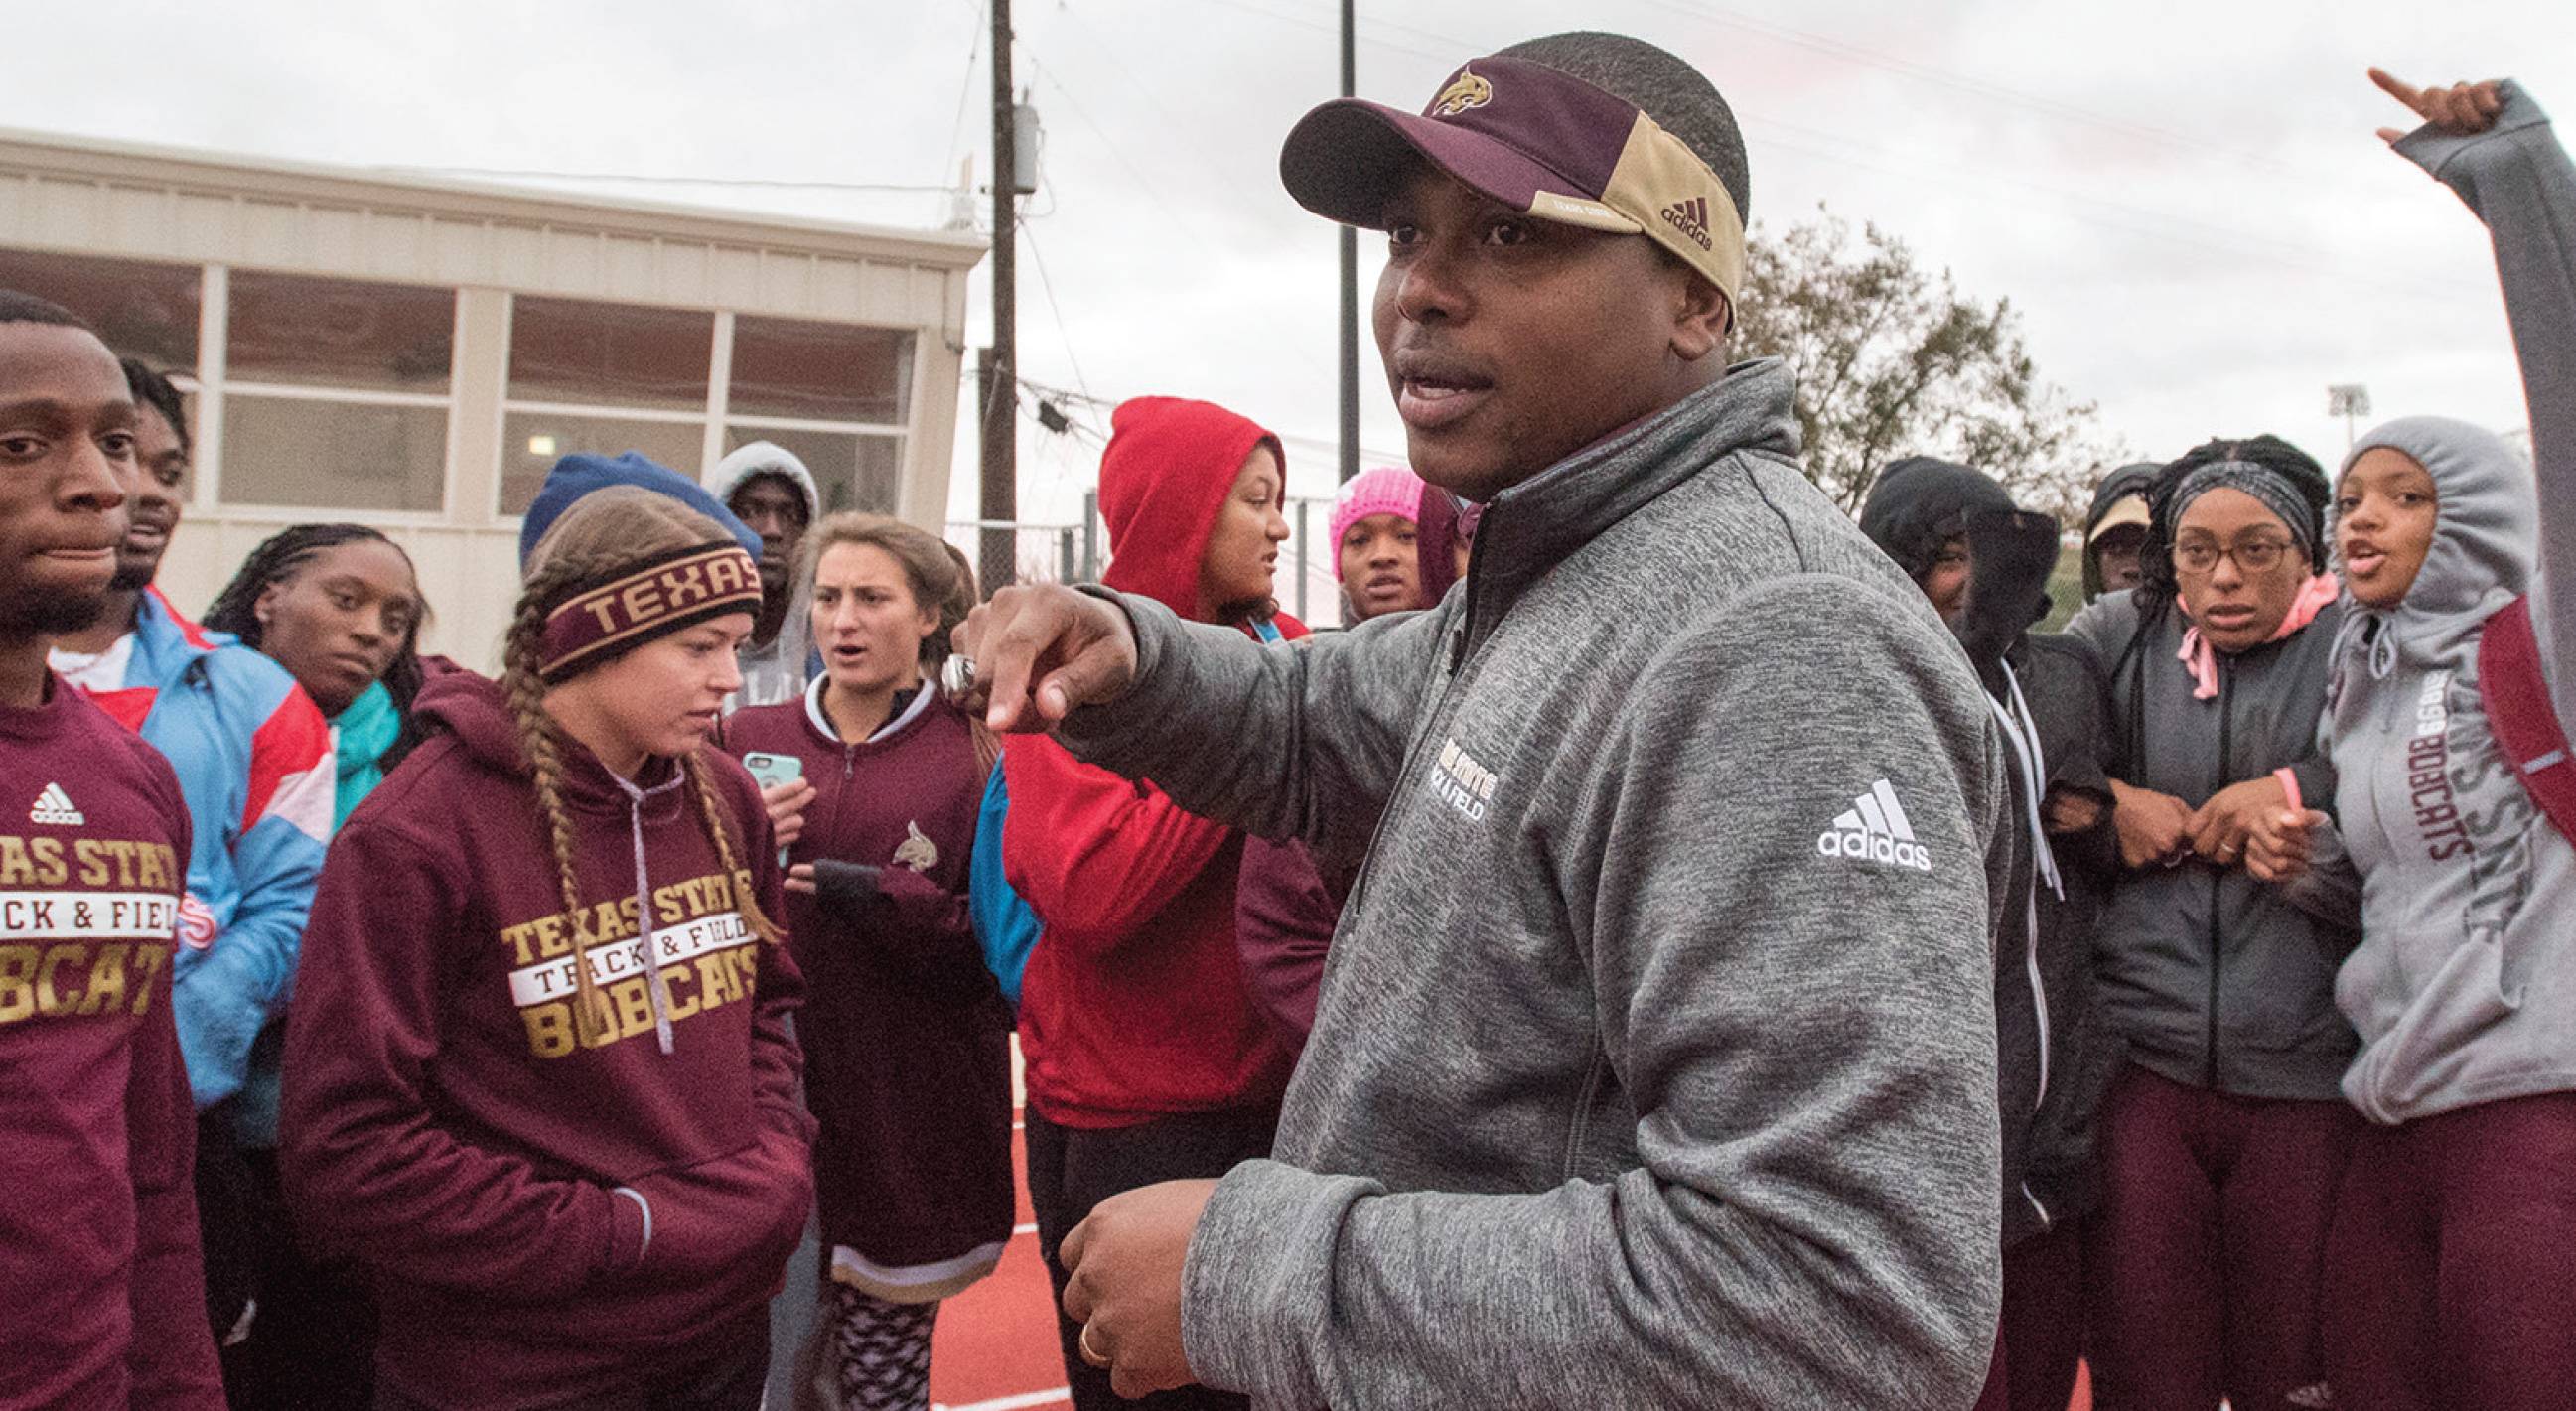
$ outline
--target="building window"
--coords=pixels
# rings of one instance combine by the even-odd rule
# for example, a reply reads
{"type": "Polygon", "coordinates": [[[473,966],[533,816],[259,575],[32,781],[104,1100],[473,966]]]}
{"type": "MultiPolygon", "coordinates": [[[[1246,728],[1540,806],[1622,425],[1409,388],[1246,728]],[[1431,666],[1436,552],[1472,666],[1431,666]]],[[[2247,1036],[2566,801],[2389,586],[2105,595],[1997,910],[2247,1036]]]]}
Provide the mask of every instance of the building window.
{"type": "Polygon", "coordinates": [[[198,360],[203,273],[201,267],[143,262],[14,249],[0,249],[0,288],[13,289],[57,303],[87,321],[112,350],[162,371],[193,371],[198,360]]]}
{"type": "Polygon", "coordinates": [[[814,476],[824,514],[850,510],[892,515],[898,509],[903,437],[879,432],[792,430],[728,423],[727,452],[753,442],[768,441],[797,456],[814,476]]]}
{"type": "Polygon", "coordinates": [[[445,455],[449,416],[447,408],[252,395],[235,388],[226,393],[222,499],[230,504],[435,513],[444,507],[445,455]]]}
{"type": "Polygon", "coordinates": [[[909,411],[912,334],[900,330],[742,315],[734,320],[725,428],[727,450],[755,441],[769,441],[797,455],[814,475],[825,513],[852,510],[890,514],[898,508],[904,431],[909,411]]]}
{"type": "Polygon", "coordinates": [[[521,296],[513,298],[499,512],[523,514],[557,457],[577,452],[611,455],[634,450],[685,475],[693,476],[703,456],[716,320],[711,312],[521,296]]]}
{"type": "Polygon", "coordinates": [[[221,497],[227,504],[434,513],[444,510],[448,425],[453,403],[454,290],[234,269],[230,274],[225,368],[221,386],[224,426],[221,497]]]}
{"type": "Polygon", "coordinates": [[[731,416],[872,424],[887,429],[901,429],[907,415],[912,335],[904,331],[743,315],[734,322],[729,409],[731,416]]]}

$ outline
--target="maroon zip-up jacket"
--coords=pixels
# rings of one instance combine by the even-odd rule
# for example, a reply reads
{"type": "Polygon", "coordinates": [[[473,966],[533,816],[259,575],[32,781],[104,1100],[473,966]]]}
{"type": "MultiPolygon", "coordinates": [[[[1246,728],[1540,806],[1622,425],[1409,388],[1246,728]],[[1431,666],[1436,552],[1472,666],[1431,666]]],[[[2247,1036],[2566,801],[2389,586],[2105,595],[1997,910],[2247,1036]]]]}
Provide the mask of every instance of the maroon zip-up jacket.
{"type": "Polygon", "coordinates": [[[285,1060],[282,1173],[299,1229],[320,1249],[367,1265],[382,1309],[379,1379],[408,1399],[437,1408],[532,1407],[633,1395],[752,1339],[801,1234],[812,1197],[808,1118],[795,1098],[799,1056],[783,1022],[802,991],[793,962],[749,931],[735,897],[747,889],[775,919],[783,896],[772,833],[752,780],[729,758],[707,751],[740,872],[726,874],[696,798],[672,760],[648,762],[639,804],[579,745],[566,742],[564,799],[575,821],[577,888],[604,1040],[592,1047],[575,1036],[572,936],[545,823],[499,686],[463,672],[431,681],[415,703],[433,733],[346,821],[327,860],[307,933],[285,1060]],[[667,984],[672,1050],[662,1052],[636,924],[649,906],[652,956],[667,984]]]}
{"type": "Polygon", "coordinates": [[[1010,1013],[986,967],[965,912],[967,871],[984,777],[967,716],[935,695],[864,742],[844,742],[816,716],[821,679],[801,699],[738,711],[725,724],[725,747],[737,756],[755,751],[795,756],[816,790],[789,862],[818,864],[819,894],[788,896],[794,956],[810,987],[797,1027],[808,1058],[806,1100],[820,1121],[815,1167],[824,1240],[859,1257],[836,1257],[835,1274],[880,1296],[915,1302],[948,1295],[990,1269],[1012,1229],[1010,1013]]]}
{"type": "Polygon", "coordinates": [[[190,840],[188,817],[170,764],[57,677],[48,679],[46,702],[33,708],[0,707],[0,1048],[0,1407],[10,1411],[218,1411],[225,1404],[205,1307],[193,1182],[194,1116],[170,1008],[172,968],[190,840]]]}

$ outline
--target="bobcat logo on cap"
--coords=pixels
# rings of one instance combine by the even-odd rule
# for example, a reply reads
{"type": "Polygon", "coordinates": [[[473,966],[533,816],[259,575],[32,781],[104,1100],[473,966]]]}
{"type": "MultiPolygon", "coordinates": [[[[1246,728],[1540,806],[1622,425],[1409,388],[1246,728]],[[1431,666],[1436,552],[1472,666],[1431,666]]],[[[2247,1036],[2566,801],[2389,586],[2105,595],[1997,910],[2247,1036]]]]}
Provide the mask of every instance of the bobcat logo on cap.
{"type": "Polygon", "coordinates": [[[1443,118],[1456,117],[1468,111],[1488,105],[1494,97],[1491,82],[1463,68],[1456,78],[1435,98],[1430,115],[1443,118]]]}

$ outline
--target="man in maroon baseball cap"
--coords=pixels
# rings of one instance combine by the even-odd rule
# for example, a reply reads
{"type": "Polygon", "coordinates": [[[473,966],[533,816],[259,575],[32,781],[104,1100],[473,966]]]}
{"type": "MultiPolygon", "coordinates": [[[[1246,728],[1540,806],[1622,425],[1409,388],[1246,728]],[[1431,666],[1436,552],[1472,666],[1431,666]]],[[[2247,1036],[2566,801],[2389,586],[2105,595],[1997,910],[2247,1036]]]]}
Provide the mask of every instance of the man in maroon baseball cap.
{"type": "Polygon", "coordinates": [[[1282,180],[1300,204],[1335,221],[1387,232],[1390,255],[1375,298],[1375,332],[1420,475],[1479,501],[1723,376],[1722,345],[1743,280],[1747,173],[1741,139],[1726,103],[1697,71],[1647,44],[1607,36],[1553,36],[1460,66],[1418,115],[1358,99],[1323,104],[1292,130],[1281,157],[1282,180]]]}
{"type": "MultiPolygon", "coordinates": [[[[1189,812],[1367,862],[1330,947],[1313,1033],[1284,1102],[1272,1159],[1110,1196],[1057,1249],[1079,1354],[1129,1396],[1200,1382],[1285,1411],[1325,1406],[1950,1408],[1968,1404],[1988,1369],[1998,1311],[1998,1122],[1989,897],[2019,894],[2000,744],[1982,689],[1924,596],[1799,471],[1793,379],[1776,360],[1725,360],[1743,273],[1744,153],[1726,104],[1691,65],[1642,41],[1589,32],[1534,40],[1453,70],[1418,114],[1344,99],[1310,113],[1287,138],[1282,178],[1310,210],[1387,232],[1374,324],[1418,475],[1483,504],[1468,577],[1438,605],[1276,652],[1187,625],[1148,600],[1060,587],[1005,590],[957,634],[993,728],[1054,731],[1078,757],[1159,786],[1189,812]]],[[[1155,1406],[1225,1406],[1202,1388],[1155,1406]]]]}

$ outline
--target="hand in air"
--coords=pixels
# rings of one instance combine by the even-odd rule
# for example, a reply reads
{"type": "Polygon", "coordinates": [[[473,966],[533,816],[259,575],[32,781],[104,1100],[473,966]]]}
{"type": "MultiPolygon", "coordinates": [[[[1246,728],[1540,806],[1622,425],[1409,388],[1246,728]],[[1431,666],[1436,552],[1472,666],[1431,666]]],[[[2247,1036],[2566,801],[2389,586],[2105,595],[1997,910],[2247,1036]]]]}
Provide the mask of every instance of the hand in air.
{"type": "Polygon", "coordinates": [[[1137,669],[1137,644],[1124,611],[1110,602],[1057,585],[1006,588],[971,613],[952,633],[953,648],[972,665],[960,703],[985,710],[987,726],[996,731],[1030,733],[1048,731],[1079,706],[1113,701],[1131,685],[1137,669]]]}
{"type": "MultiPolygon", "coordinates": [[[[2368,70],[2370,78],[2381,89],[2415,112],[2425,122],[2452,134],[2467,135],[2488,130],[2502,110],[2500,80],[2418,89],[2374,66],[2368,70]]],[[[2392,145],[2406,135],[2400,129],[2384,127],[2377,134],[2392,145]]]]}
{"type": "Polygon", "coordinates": [[[2245,865],[2249,874],[2260,880],[2280,883],[2302,875],[2312,863],[2313,831],[2329,822],[2327,815],[2318,810],[2294,810],[2283,808],[2260,814],[2246,842],[2245,865]]]}

